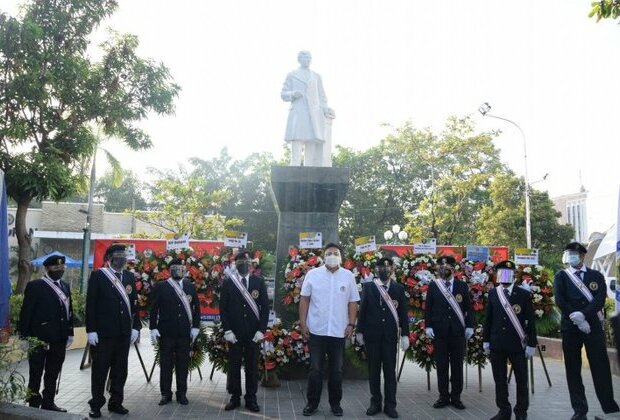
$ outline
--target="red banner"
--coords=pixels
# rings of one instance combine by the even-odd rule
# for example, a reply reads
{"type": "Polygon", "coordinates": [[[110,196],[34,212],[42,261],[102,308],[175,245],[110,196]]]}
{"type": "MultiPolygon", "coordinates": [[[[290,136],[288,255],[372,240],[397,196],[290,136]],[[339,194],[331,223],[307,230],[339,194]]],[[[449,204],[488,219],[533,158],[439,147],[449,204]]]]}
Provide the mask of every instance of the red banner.
{"type": "MultiPolygon", "coordinates": [[[[457,261],[463,259],[466,254],[466,247],[462,246],[439,245],[437,248],[437,255],[447,255],[454,256],[457,261]]],[[[489,258],[495,263],[509,259],[509,248],[505,246],[489,246],[489,258]]],[[[413,245],[391,245],[383,244],[378,247],[385,249],[394,251],[400,256],[404,255],[407,252],[413,252],[413,245]]]]}
{"type": "MultiPolygon", "coordinates": [[[[137,252],[144,252],[144,250],[149,249],[155,253],[166,252],[166,240],[152,239],[107,239],[99,240],[94,240],[94,254],[93,269],[97,269],[103,266],[103,257],[107,248],[111,245],[116,243],[127,244],[134,244],[137,252]]],[[[219,248],[223,247],[224,243],[219,241],[195,240],[197,241],[190,241],[190,246],[197,252],[211,252],[219,248]]],[[[212,321],[219,320],[219,308],[208,307],[201,299],[201,319],[204,321],[212,321]]]]}

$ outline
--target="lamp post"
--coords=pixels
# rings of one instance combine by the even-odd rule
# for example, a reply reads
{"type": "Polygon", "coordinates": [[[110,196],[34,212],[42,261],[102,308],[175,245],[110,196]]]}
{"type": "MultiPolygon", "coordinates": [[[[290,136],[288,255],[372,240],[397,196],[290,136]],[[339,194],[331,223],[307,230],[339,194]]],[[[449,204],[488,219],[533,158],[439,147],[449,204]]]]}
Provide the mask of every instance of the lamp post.
{"type": "Polygon", "coordinates": [[[521,134],[523,143],[524,162],[525,198],[526,239],[527,248],[532,248],[531,239],[531,230],[530,207],[529,187],[528,174],[526,140],[525,135],[521,127],[515,122],[509,119],[502,117],[490,114],[491,107],[486,101],[477,109],[483,116],[495,118],[509,123],[515,126],[521,134]]]}
{"type": "Polygon", "coordinates": [[[86,214],[86,223],[83,229],[82,263],[80,275],[80,293],[85,294],[86,292],[86,287],[89,274],[89,267],[88,262],[90,251],[91,229],[94,192],[96,179],[96,168],[95,164],[96,156],[96,147],[95,149],[91,168],[89,192],[87,211],[85,212],[82,210],[80,211],[86,214]]]}
{"type": "MultiPolygon", "coordinates": [[[[401,229],[399,225],[396,224],[391,227],[391,230],[386,230],[383,235],[386,242],[388,242],[392,240],[392,239],[396,237],[400,242],[404,242],[407,240],[408,236],[407,232],[401,229]]],[[[400,243],[395,239],[394,239],[393,244],[400,243]]]]}

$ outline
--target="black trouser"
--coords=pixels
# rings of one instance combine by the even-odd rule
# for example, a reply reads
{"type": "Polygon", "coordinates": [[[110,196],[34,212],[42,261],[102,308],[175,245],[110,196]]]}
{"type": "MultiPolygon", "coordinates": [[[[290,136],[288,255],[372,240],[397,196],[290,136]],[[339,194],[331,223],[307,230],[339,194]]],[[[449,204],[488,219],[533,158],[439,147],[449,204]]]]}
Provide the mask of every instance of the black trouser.
{"type": "Polygon", "coordinates": [[[50,343],[48,348],[46,345],[39,346],[29,354],[28,358],[29,364],[29,373],[28,388],[32,395],[28,400],[31,406],[36,407],[42,406],[46,407],[54,404],[54,400],[56,388],[56,382],[62,367],[65,358],[66,346],[66,342],[60,343],[50,343]],[[44,379],[44,388],[42,398],[39,393],[42,374],[44,379]]]}
{"type": "Polygon", "coordinates": [[[579,332],[562,332],[562,344],[568,388],[572,407],[575,413],[585,415],[588,411],[588,406],[581,375],[582,360],[581,355],[581,348],[585,345],[587,357],[589,363],[596,395],[605,413],[618,412],[619,408],[613,397],[613,387],[609,361],[604,337],[602,329],[593,329],[589,335],[579,332]]]}
{"type": "Polygon", "coordinates": [[[336,337],[312,335],[311,333],[309,342],[310,346],[310,369],[307,388],[307,395],[308,403],[314,405],[318,405],[321,397],[323,376],[323,370],[325,355],[328,357],[328,368],[329,372],[328,383],[328,394],[330,406],[335,406],[339,405],[342,398],[342,380],[343,376],[342,371],[345,339],[336,337]]]}
{"type": "Polygon", "coordinates": [[[371,405],[376,407],[381,408],[382,404],[382,399],[380,383],[381,383],[381,370],[383,367],[384,383],[384,392],[385,396],[384,405],[387,408],[396,408],[396,392],[397,388],[396,375],[396,358],[398,341],[389,340],[384,337],[378,341],[366,341],[365,345],[368,357],[369,379],[369,385],[371,396],[371,405]]]}
{"type": "Polygon", "coordinates": [[[174,368],[176,379],[176,392],[177,396],[185,396],[187,391],[187,380],[190,356],[190,347],[191,341],[190,337],[168,337],[162,336],[159,343],[160,347],[160,391],[163,396],[171,397],[172,393],[171,389],[172,383],[172,373],[174,368]]]}
{"type": "Polygon", "coordinates": [[[447,401],[451,399],[454,401],[460,400],[460,396],[463,388],[463,366],[465,351],[465,336],[450,334],[444,337],[435,337],[434,342],[436,366],[437,366],[437,380],[440,399],[447,401]],[[451,393],[449,389],[449,381],[451,384],[451,393]]]}
{"type": "Polygon", "coordinates": [[[508,399],[507,364],[509,359],[512,366],[516,383],[516,403],[514,407],[514,411],[516,415],[523,416],[527,415],[527,410],[529,406],[527,361],[523,349],[516,352],[493,351],[493,349],[490,354],[490,358],[495,386],[496,400],[496,404],[502,414],[509,418],[511,415],[511,405],[508,399]]]}
{"type": "Polygon", "coordinates": [[[91,346],[92,361],[91,374],[91,391],[92,397],[89,404],[93,410],[98,410],[105,404],[106,400],[104,394],[107,377],[109,371],[110,379],[110,398],[108,404],[122,404],[124,398],[123,393],[127,376],[128,362],[128,356],[130,345],[130,336],[119,336],[115,337],[99,337],[99,343],[95,346],[91,346]]]}
{"type": "Polygon", "coordinates": [[[242,393],[241,382],[241,371],[242,357],[245,373],[245,380],[246,392],[244,397],[246,404],[257,401],[256,394],[258,386],[257,373],[258,351],[258,344],[253,342],[250,338],[238,338],[237,342],[229,345],[228,361],[229,359],[229,371],[227,377],[227,390],[231,395],[231,401],[239,402],[242,393]]]}

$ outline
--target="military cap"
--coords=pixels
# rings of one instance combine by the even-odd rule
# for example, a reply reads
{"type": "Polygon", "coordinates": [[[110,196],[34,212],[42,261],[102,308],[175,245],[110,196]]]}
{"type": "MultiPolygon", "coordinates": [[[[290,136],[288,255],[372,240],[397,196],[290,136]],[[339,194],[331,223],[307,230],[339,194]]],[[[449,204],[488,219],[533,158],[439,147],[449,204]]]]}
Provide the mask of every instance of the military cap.
{"type": "Polygon", "coordinates": [[[505,260],[496,264],[495,267],[496,270],[503,269],[515,270],[516,268],[516,266],[514,262],[510,260],[505,260]]]}
{"type": "Polygon", "coordinates": [[[50,256],[43,261],[43,266],[46,266],[45,267],[58,265],[65,264],[66,257],[62,255],[55,254],[50,256]]]}
{"type": "Polygon", "coordinates": [[[122,251],[126,251],[126,245],[117,243],[109,246],[106,251],[104,257],[106,259],[110,257],[111,257],[114,252],[122,251]]]}
{"type": "Polygon", "coordinates": [[[567,245],[566,244],[565,250],[572,251],[576,251],[583,254],[587,253],[587,248],[580,243],[578,242],[572,242],[567,245]]]}
{"type": "Polygon", "coordinates": [[[172,259],[168,265],[168,266],[179,265],[185,265],[185,261],[183,259],[177,258],[172,259]]]}
{"type": "Polygon", "coordinates": [[[445,256],[440,256],[437,260],[437,264],[440,265],[444,265],[455,266],[456,264],[456,259],[452,256],[449,255],[445,256]]]}

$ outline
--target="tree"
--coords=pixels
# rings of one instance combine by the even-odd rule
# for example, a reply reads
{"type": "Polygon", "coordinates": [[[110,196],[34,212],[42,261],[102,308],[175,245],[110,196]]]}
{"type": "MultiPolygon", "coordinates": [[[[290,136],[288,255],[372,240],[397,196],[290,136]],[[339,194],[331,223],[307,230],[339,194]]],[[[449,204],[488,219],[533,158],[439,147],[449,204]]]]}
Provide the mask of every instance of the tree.
{"type": "Polygon", "coordinates": [[[444,130],[438,135],[434,135],[427,131],[421,132],[411,127],[406,128],[411,139],[424,139],[424,142],[414,141],[409,143],[411,158],[425,168],[423,189],[419,193],[424,197],[416,208],[408,210],[406,230],[412,238],[436,238],[438,243],[457,245],[471,244],[475,237],[476,222],[481,206],[489,200],[487,188],[493,176],[503,169],[498,152],[492,141],[497,132],[476,133],[474,125],[469,117],[462,118],[450,117],[444,130]]]}
{"type": "Polygon", "coordinates": [[[166,114],[173,113],[173,101],[179,90],[165,65],[137,56],[138,38],[131,35],[113,34],[102,46],[102,59],[95,63],[86,52],[91,32],[117,8],[117,0],[33,0],[26,4],[22,16],[17,18],[0,13],[0,167],[6,172],[7,192],[17,203],[16,230],[19,247],[19,273],[16,292],[21,293],[30,277],[29,255],[30,243],[25,224],[26,212],[31,201],[48,199],[59,200],[85,190],[87,177],[82,165],[94,152],[98,142],[94,127],[100,127],[106,137],[117,139],[134,150],[150,148],[150,137],[136,125],[151,112],[166,114]]]}
{"type": "Polygon", "coordinates": [[[161,178],[156,180],[151,187],[153,211],[147,212],[134,211],[134,217],[179,235],[187,234],[194,239],[219,239],[223,238],[225,228],[238,226],[242,221],[234,218],[226,219],[220,215],[222,205],[230,196],[230,191],[221,189],[215,190],[209,190],[205,188],[204,179],[196,173],[188,174],[185,170],[181,169],[174,173],[161,174],[161,178]]]}
{"type": "MultiPolygon", "coordinates": [[[[524,183],[523,179],[515,177],[511,172],[496,175],[489,188],[490,202],[482,207],[477,230],[477,243],[483,245],[506,245],[513,249],[526,246],[524,183]]],[[[559,225],[558,218],[561,214],[553,208],[553,204],[547,193],[530,188],[532,239],[532,246],[540,251],[540,264],[555,269],[561,268],[561,257],[563,248],[571,239],[574,235],[574,228],[570,225],[559,225]]]]}
{"type": "Polygon", "coordinates": [[[132,171],[124,171],[119,185],[115,185],[114,173],[108,172],[98,180],[95,190],[95,196],[98,201],[104,203],[107,211],[121,212],[128,210],[147,210],[147,203],[143,193],[146,188],[132,171]]]}
{"type": "Polygon", "coordinates": [[[592,2],[591,4],[592,8],[588,16],[591,18],[595,16],[598,23],[601,19],[618,19],[620,16],[620,0],[599,0],[601,1],[592,2]]]}

